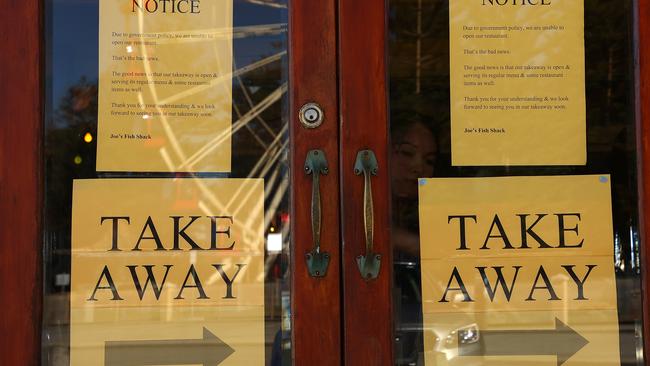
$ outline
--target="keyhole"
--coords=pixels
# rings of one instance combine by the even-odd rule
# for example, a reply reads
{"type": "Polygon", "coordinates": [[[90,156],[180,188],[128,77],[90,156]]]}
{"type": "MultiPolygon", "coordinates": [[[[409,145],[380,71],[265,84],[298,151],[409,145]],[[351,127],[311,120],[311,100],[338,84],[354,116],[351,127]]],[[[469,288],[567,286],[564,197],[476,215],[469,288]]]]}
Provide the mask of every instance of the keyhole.
{"type": "Polygon", "coordinates": [[[307,120],[311,122],[312,122],[318,119],[318,112],[312,109],[311,109],[307,111],[307,120]]]}
{"type": "Polygon", "coordinates": [[[318,113],[317,111],[313,109],[310,109],[305,112],[305,116],[308,121],[313,122],[317,120],[318,118],[318,113]]]}

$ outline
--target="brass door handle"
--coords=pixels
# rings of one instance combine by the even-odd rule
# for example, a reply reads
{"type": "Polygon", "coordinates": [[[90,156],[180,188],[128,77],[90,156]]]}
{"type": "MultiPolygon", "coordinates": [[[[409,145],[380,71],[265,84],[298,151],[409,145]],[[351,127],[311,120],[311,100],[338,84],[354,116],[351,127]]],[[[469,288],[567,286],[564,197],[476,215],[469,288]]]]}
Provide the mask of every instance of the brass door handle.
{"type": "Polygon", "coordinates": [[[364,178],[364,209],[365,242],[366,250],[365,255],[360,255],[356,258],[359,270],[363,278],[368,280],[377,278],[380,270],[381,259],[381,255],[374,253],[373,247],[374,223],[374,213],[371,180],[371,176],[377,175],[378,169],[378,164],[374,153],[370,150],[363,150],[358,152],[354,168],[354,172],[357,176],[363,174],[364,178]]]}
{"type": "Polygon", "coordinates": [[[329,253],[320,251],[321,225],[322,216],[321,209],[320,186],[320,175],[328,175],[328,164],[324,152],[320,150],[310,150],[307,155],[304,168],[307,175],[312,175],[311,218],[313,245],[312,251],[306,254],[306,261],[309,274],[313,277],[325,277],[329,263],[330,257],[329,253]]]}

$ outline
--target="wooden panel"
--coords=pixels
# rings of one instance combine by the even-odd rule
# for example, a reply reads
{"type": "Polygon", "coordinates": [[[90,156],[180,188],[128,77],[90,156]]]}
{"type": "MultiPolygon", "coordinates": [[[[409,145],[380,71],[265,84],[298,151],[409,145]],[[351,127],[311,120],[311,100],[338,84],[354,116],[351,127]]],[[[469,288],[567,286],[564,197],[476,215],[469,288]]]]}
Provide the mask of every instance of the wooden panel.
{"type": "Polygon", "coordinates": [[[40,356],[41,282],[40,248],[41,168],[41,43],[41,4],[35,0],[22,1],[5,1],[0,12],[0,108],[2,115],[0,122],[0,285],[0,303],[3,307],[0,319],[0,365],[38,365],[40,356]]]}
{"type": "Polygon", "coordinates": [[[335,0],[297,0],[290,2],[289,46],[290,68],[290,105],[292,157],[291,170],[292,203],[293,209],[291,216],[292,246],[291,270],[292,274],[292,341],[294,365],[341,365],[340,240],[339,224],[338,119],[336,65],[336,35],[335,0]],[[311,221],[311,201],[312,177],[305,174],[304,165],[308,150],[319,149],[324,151],[329,165],[329,174],[320,178],[322,206],[322,225],[321,250],[330,253],[330,263],[326,277],[319,279],[309,277],[304,256],[313,248],[311,221]],[[315,129],[305,129],[299,122],[298,111],[306,102],[316,102],[323,108],[325,117],[323,124],[315,129]]]}
{"type": "Polygon", "coordinates": [[[639,176],[640,214],[642,249],[641,253],[642,265],[643,306],[644,322],[644,344],[645,364],[650,366],[650,358],[648,354],[650,347],[650,286],[649,281],[650,277],[650,222],[650,106],[648,102],[650,98],[650,0],[638,0],[638,12],[636,18],[638,25],[638,83],[637,108],[639,129],[638,133],[640,144],[638,167],[639,176]]]}
{"type": "Polygon", "coordinates": [[[339,0],[339,22],[340,36],[339,45],[340,75],[342,207],[342,225],[344,244],[343,262],[344,290],[344,356],[346,365],[393,365],[392,321],[391,308],[392,258],[389,237],[389,188],[387,101],[386,23],[386,3],[374,0],[339,0]],[[381,255],[381,270],[378,279],[367,281],[362,279],[357,266],[356,257],[365,253],[365,239],[363,215],[363,176],[356,176],[353,171],[357,153],[361,149],[372,149],[378,160],[378,175],[372,178],[374,205],[374,250],[381,255]]]}

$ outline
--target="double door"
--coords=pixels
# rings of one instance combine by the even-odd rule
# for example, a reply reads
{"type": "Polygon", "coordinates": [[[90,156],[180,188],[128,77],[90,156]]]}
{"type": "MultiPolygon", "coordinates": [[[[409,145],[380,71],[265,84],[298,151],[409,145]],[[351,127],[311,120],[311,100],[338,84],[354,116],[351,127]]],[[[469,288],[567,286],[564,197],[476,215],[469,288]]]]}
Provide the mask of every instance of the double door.
{"type": "MultiPolygon", "coordinates": [[[[144,68],[142,60],[126,65],[112,56],[170,57],[163,34],[183,33],[183,27],[152,31],[159,43],[117,49],[116,42],[132,42],[133,38],[112,35],[108,43],[102,38],[124,19],[106,12],[100,2],[53,0],[18,5],[34,22],[22,30],[10,12],[2,16],[10,42],[1,48],[9,55],[26,46],[37,58],[6,57],[0,63],[11,87],[1,104],[23,123],[3,126],[3,183],[1,252],[8,260],[2,267],[4,316],[2,364],[102,364],[108,352],[120,353],[118,342],[146,341],[152,347],[170,348],[160,364],[193,363],[181,346],[207,329],[231,350],[217,354],[223,364],[262,363],[273,365],[642,365],[647,307],[644,225],[647,123],[644,88],[647,1],[584,2],[579,8],[546,13],[548,29],[533,29],[535,42],[507,42],[531,14],[523,11],[515,24],[497,10],[502,1],[477,1],[498,24],[456,8],[462,2],[430,0],[352,1],[311,1],[237,0],[216,7],[233,15],[224,25],[195,30],[213,41],[192,40],[184,43],[197,45],[183,63],[169,62],[178,72],[218,61],[227,76],[207,80],[217,94],[202,95],[180,78],[173,89],[156,88],[162,99],[179,101],[175,108],[184,109],[185,98],[217,98],[226,112],[212,116],[230,122],[227,142],[200,127],[212,122],[194,119],[195,132],[161,118],[163,108],[136,107],[141,123],[124,133],[154,137],[143,144],[145,155],[124,156],[106,147],[110,113],[130,112],[105,84],[129,79],[109,73],[123,67],[144,68]],[[163,220],[176,215],[176,225],[191,225],[192,210],[211,211],[209,181],[240,182],[252,179],[264,182],[264,190],[233,194],[237,201],[258,197],[255,225],[260,228],[258,251],[236,253],[257,275],[238,277],[250,292],[237,292],[238,268],[206,266],[211,273],[181,271],[171,300],[160,303],[145,292],[119,292],[147,274],[140,250],[130,250],[123,264],[109,252],[94,253],[106,266],[137,265],[112,287],[101,267],[84,267],[84,243],[74,239],[91,232],[76,224],[100,211],[108,219],[92,230],[127,229],[118,211],[163,201],[160,211],[132,219],[137,241],[120,243],[166,258],[168,248],[205,249],[198,233],[165,238],[163,220]],[[540,104],[553,93],[572,102],[555,104],[560,120],[581,127],[554,136],[532,120],[524,147],[509,153],[513,139],[498,140],[504,123],[537,118],[534,113],[514,116],[505,108],[540,104]],[[559,26],[578,25],[564,38],[583,40],[575,48],[544,43],[559,26]],[[481,46],[478,35],[507,40],[475,59],[461,58],[481,46]],[[492,58],[492,54],[525,52],[528,46],[538,51],[521,65],[492,58]],[[506,74],[529,78],[525,95],[512,95],[506,74]],[[562,119],[564,108],[575,108],[573,88],[582,92],[584,114],[562,119]],[[481,95],[492,114],[464,114],[481,95]],[[103,195],[78,193],[72,184],[103,185],[103,195]],[[141,314],[120,313],[116,293],[132,307],[150,309],[141,314]],[[557,143],[564,139],[583,141],[579,148],[558,153],[557,143]],[[567,78],[568,91],[531,78],[567,78]],[[578,242],[587,231],[599,244],[583,251],[578,242]],[[586,225],[577,209],[585,206],[599,221],[586,225]],[[575,79],[563,68],[575,61],[585,77],[575,79]],[[230,315],[205,315],[204,311],[233,305],[230,315]],[[227,292],[222,296],[206,286],[201,293],[197,278],[227,292]],[[112,158],[129,161],[129,168],[107,167],[112,158]],[[491,103],[499,95],[532,99],[491,103]],[[515,73],[486,67],[530,66],[515,73]],[[590,179],[611,189],[611,195],[593,189],[590,179]],[[133,206],[119,204],[114,192],[128,196],[133,206]],[[227,169],[210,156],[230,155],[227,169]],[[466,136],[485,129],[489,136],[473,141],[466,136]],[[557,69],[531,71],[531,66],[549,65],[552,59],[557,69]],[[88,310],[95,298],[108,310],[88,310]],[[502,152],[486,164],[490,149],[502,152]],[[153,225],[161,232],[161,244],[153,236],[153,225]],[[196,151],[177,154],[176,145],[196,151]]],[[[162,263],[154,260],[153,279],[168,275],[162,263]]]]}
{"type": "Polygon", "coordinates": [[[292,4],[290,22],[291,71],[290,106],[294,142],[292,178],[294,183],[295,215],[293,253],[293,334],[296,364],[389,364],[393,361],[392,278],[392,252],[390,240],[389,145],[387,96],[388,74],[386,52],[387,8],[385,3],[341,2],[302,2],[292,4]],[[302,258],[313,250],[313,231],[310,222],[318,205],[323,209],[320,246],[331,258],[327,274],[319,279],[309,276],[309,263],[302,258]],[[313,175],[306,175],[304,169],[305,159],[316,148],[326,155],[330,165],[329,173],[320,178],[322,203],[311,203],[313,175]],[[321,127],[311,128],[300,122],[301,106],[315,102],[323,107],[324,119],[321,127]]]}

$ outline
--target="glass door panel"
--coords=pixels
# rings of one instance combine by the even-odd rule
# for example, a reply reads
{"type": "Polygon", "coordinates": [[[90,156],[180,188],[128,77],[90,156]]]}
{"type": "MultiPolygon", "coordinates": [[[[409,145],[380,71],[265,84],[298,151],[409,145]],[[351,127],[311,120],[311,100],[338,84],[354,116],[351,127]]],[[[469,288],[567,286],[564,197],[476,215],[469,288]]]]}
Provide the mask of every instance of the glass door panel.
{"type": "MultiPolygon", "coordinates": [[[[554,142],[536,124],[532,105],[543,105],[548,90],[559,98],[572,92],[543,85],[529,79],[524,94],[512,95],[518,84],[507,78],[570,78],[575,71],[560,71],[532,72],[535,67],[550,67],[555,45],[545,44],[535,56],[518,65],[517,56],[526,48],[540,47],[553,31],[562,31],[562,20],[548,21],[548,28],[527,29],[537,24],[525,17],[534,13],[521,10],[515,23],[489,1],[475,6],[494,18],[473,19],[471,13],[449,8],[462,2],[430,0],[390,0],[389,5],[390,122],[391,154],[391,242],[393,247],[395,351],[395,365],[643,365],[642,310],[639,225],[636,110],[634,1],[584,1],[584,87],[586,123],[586,165],[541,163],[511,164],[505,159],[497,164],[472,163],[459,165],[457,158],[466,149],[482,149],[482,143],[501,148],[493,116],[507,120],[515,117],[506,108],[531,108],[517,123],[529,125],[530,151],[538,141],[554,142]],[[561,184],[596,174],[604,185],[611,179],[611,192],[600,195],[604,203],[611,198],[611,209],[601,210],[610,229],[598,240],[607,269],[588,301],[568,285],[552,294],[554,281],[572,284],[571,270],[588,284],[580,257],[590,258],[594,253],[577,251],[552,259],[563,239],[544,240],[532,226],[534,219],[563,221],[561,212],[533,211],[543,206],[521,203],[527,198],[535,201],[535,194],[526,195],[526,188],[540,183],[540,194],[550,206],[564,199],[560,192],[575,183],[561,184]],[[473,123],[485,139],[466,146],[453,128],[473,123]],[[528,177],[524,185],[512,185],[509,191],[498,188],[504,180],[489,180],[489,177],[528,177]],[[584,333],[576,338],[564,338],[570,349],[542,337],[549,331],[563,329],[558,337],[584,333]],[[498,112],[470,115],[480,120],[466,120],[455,108],[470,109],[480,107],[498,112]],[[467,55],[479,51],[483,56],[470,60],[457,57],[460,66],[449,63],[451,55],[458,48],[467,55]],[[596,328],[616,346],[599,354],[596,328]],[[513,39],[534,31],[534,43],[517,44],[513,39]],[[564,265],[564,272],[548,273],[548,283],[540,272],[551,271],[549,264],[564,265]],[[502,216],[519,203],[523,205],[513,219],[502,216]],[[475,199],[474,209],[462,205],[462,194],[475,199]],[[489,96],[510,95],[502,104],[491,102],[489,96]],[[594,298],[608,296],[607,306],[594,305],[594,298]],[[537,341],[552,345],[543,349],[529,345],[537,341]],[[471,239],[474,230],[483,230],[481,240],[471,239]],[[512,53],[506,62],[492,55],[512,53]],[[579,321],[581,314],[593,314],[591,320],[579,321]],[[487,38],[502,40],[495,49],[487,38]],[[453,237],[440,228],[453,226],[453,237]],[[473,103],[473,99],[488,96],[484,103],[473,103]],[[462,94],[463,88],[475,88],[471,94],[462,94]],[[498,270],[502,272],[504,282],[498,285],[498,270]],[[590,310],[573,310],[588,303],[590,310]],[[510,249],[520,251],[511,261],[510,249]],[[546,184],[538,179],[560,179],[546,184]],[[476,214],[491,212],[489,218],[476,214]]],[[[580,96],[582,83],[571,84],[580,96]]],[[[584,193],[591,189],[587,183],[578,190],[584,193]]],[[[553,155],[555,149],[547,146],[546,154],[553,155]]],[[[595,245],[587,240],[581,250],[595,245]]]]}
{"type": "Polygon", "coordinates": [[[43,365],[98,364],[174,364],[201,363],[291,365],[289,241],[291,236],[289,215],[291,206],[289,121],[286,110],[288,82],[287,43],[288,2],[271,0],[237,0],[216,5],[203,2],[125,2],[121,13],[109,14],[118,2],[46,0],[46,104],[44,134],[45,187],[43,216],[43,365]],[[203,13],[201,26],[184,21],[166,23],[161,17],[195,16],[203,13]],[[106,162],[122,160],[127,164],[116,167],[106,162]],[[122,155],[132,147],[137,144],[140,151],[122,155]],[[122,141],[121,146],[110,148],[111,141],[122,141]],[[126,120],[119,131],[110,127],[126,120]],[[137,168],[129,168],[128,162],[136,162],[137,168]],[[194,145],[192,153],[182,149],[194,145]]]}

